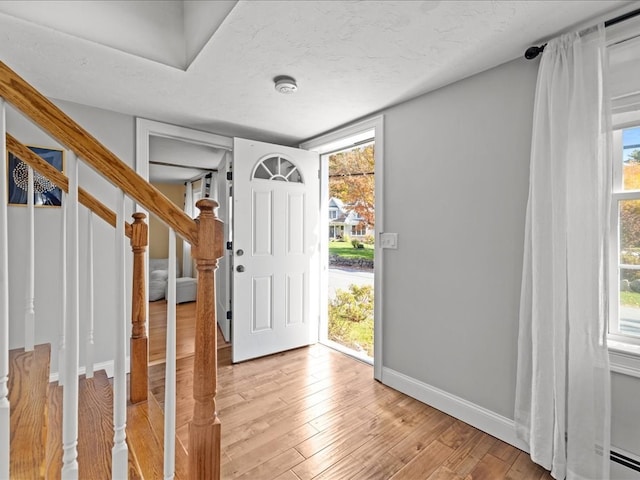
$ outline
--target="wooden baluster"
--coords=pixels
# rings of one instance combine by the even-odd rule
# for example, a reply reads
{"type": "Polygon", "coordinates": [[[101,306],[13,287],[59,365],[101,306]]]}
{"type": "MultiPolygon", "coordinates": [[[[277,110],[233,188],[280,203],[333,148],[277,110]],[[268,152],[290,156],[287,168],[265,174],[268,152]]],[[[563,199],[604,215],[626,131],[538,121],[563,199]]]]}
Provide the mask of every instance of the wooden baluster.
{"type": "Polygon", "coordinates": [[[213,210],[217,206],[217,202],[207,199],[200,199],[196,205],[200,210],[198,221],[198,244],[193,246],[192,255],[195,261],[198,274],[196,316],[196,337],[193,386],[194,410],[189,432],[189,474],[191,479],[209,479],[216,480],[220,478],[220,444],[221,427],[216,410],[217,368],[217,328],[215,312],[215,289],[214,272],[217,266],[217,261],[223,254],[223,223],[215,217],[213,210]]]}
{"type": "Polygon", "coordinates": [[[6,128],[5,103],[4,99],[0,98],[0,226],[0,478],[9,478],[10,422],[10,407],[8,399],[9,341],[9,290],[8,267],[8,215],[6,202],[7,196],[7,161],[5,132],[6,128]]]}
{"type": "Polygon", "coordinates": [[[148,242],[148,227],[145,221],[146,217],[145,213],[135,213],[131,215],[134,219],[130,244],[133,252],[132,312],[132,329],[130,345],[130,399],[132,403],[139,403],[147,400],[148,390],[148,339],[146,331],[146,317],[147,313],[146,302],[145,253],[148,242]]]}

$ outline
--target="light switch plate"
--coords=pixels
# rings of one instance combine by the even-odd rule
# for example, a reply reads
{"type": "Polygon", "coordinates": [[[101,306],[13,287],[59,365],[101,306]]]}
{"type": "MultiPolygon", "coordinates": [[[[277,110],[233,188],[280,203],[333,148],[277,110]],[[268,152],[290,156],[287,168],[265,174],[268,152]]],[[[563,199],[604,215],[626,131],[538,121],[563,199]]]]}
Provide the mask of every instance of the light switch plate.
{"type": "Polygon", "coordinates": [[[380,244],[381,248],[390,249],[398,249],[398,233],[380,233],[380,244]]]}

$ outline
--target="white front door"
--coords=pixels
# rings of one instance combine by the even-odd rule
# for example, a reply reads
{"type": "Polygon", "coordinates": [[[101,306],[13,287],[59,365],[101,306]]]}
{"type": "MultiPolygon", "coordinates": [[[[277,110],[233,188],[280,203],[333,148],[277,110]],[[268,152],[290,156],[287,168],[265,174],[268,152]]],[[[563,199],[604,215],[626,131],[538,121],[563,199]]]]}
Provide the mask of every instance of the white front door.
{"type": "Polygon", "coordinates": [[[319,161],[317,153],[282,146],[235,138],[234,142],[233,179],[233,288],[232,351],[233,361],[237,362],[315,343],[318,335],[319,259],[319,161]]]}

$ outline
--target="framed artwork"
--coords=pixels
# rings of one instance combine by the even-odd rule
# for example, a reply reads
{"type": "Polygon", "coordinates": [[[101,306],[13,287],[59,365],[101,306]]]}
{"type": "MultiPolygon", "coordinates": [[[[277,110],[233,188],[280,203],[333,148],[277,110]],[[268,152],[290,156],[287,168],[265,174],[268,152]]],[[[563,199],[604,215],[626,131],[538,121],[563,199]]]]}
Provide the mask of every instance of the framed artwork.
{"type": "MultiPolygon", "coordinates": [[[[8,201],[9,205],[27,205],[28,187],[28,165],[9,151],[8,156],[8,201]]],[[[62,193],[61,189],[54,184],[47,178],[34,170],[34,205],[39,207],[46,206],[50,206],[57,207],[61,206],[62,193]]],[[[27,147],[56,169],[62,172],[64,171],[64,151],[60,149],[30,146],[27,147]]]]}

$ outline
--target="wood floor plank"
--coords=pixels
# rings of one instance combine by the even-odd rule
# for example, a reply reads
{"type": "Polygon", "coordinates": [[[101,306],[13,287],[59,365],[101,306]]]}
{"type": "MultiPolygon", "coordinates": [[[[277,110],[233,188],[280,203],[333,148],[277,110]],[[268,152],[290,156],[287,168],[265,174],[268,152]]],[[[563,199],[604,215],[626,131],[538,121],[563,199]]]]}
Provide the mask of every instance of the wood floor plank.
{"type": "Polygon", "coordinates": [[[46,449],[48,405],[48,389],[50,345],[36,345],[33,351],[26,352],[22,349],[10,350],[9,355],[8,399],[11,407],[10,414],[10,473],[12,478],[29,478],[35,467],[39,476],[43,476],[46,468],[46,449]]]}
{"type": "Polygon", "coordinates": [[[399,442],[389,450],[389,454],[399,459],[403,464],[407,464],[411,459],[417,455],[432,442],[443,434],[454,422],[454,418],[444,415],[437,415],[428,418],[422,428],[417,430],[399,442]]]}
{"type": "Polygon", "coordinates": [[[288,470],[274,479],[275,480],[299,480],[299,478],[290,470],[288,470]]]}
{"type": "MultiPolygon", "coordinates": [[[[147,402],[127,406],[127,439],[130,449],[130,453],[135,459],[144,478],[163,478],[164,460],[164,413],[154,397],[150,395],[147,402]]],[[[188,479],[188,457],[182,443],[178,441],[175,446],[175,479],[188,479]]]]}
{"type": "Polygon", "coordinates": [[[445,461],[443,466],[459,475],[464,477],[469,474],[495,444],[498,440],[478,430],[475,434],[469,438],[466,444],[462,445],[445,461]]]}
{"type": "Polygon", "coordinates": [[[297,446],[296,449],[306,457],[305,461],[292,469],[302,480],[306,480],[312,478],[326,470],[346,456],[351,454],[379,436],[387,434],[406,421],[413,421],[412,416],[418,416],[422,413],[417,410],[404,410],[398,407],[383,411],[371,420],[355,424],[350,424],[348,429],[344,428],[326,430],[297,446]]]}
{"type": "Polygon", "coordinates": [[[520,450],[510,445],[503,442],[495,442],[494,444],[488,452],[488,453],[510,465],[512,465],[519,456],[520,450]]]}
{"type": "MultiPolygon", "coordinates": [[[[489,479],[528,480],[536,468],[525,453],[521,459],[518,450],[435,409],[373,380],[371,367],[320,345],[315,345],[235,365],[220,366],[219,370],[217,410],[222,423],[222,478],[263,480],[363,480],[416,477],[437,480],[489,479]]],[[[193,410],[192,389],[193,357],[178,359],[178,390],[177,394],[178,416],[177,437],[188,446],[188,424],[193,410]]],[[[150,367],[150,387],[156,392],[163,391],[164,365],[150,367]]]]}
{"type": "Polygon", "coordinates": [[[519,450],[518,456],[507,473],[505,480],[536,480],[547,479],[551,480],[552,478],[549,473],[545,471],[542,467],[532,462],[528,454],[519,450]]]}
{"type": "Polygon", "coordinates": [[[366,466],[356,458],[354,454],[350,454],[335,463],[318,475],[312,478],[315,480],[349,480],[362,471],[366,466]]]}
{"type": "MultiPolygon", "coordinates": [[[[166,325],[167,303],[165,299],[149,303],[148,333],[149,345],[149,364],[153,365],[165,362],[166,340],[166,325]]],[[[176,305],[176,350],[177,358],[193,355],[195,348],[195,302],[189,302],[176,305]]]]}
{"type": "Polygon", "coordinates": [[[398,421],[394,423],[392,428],[382,433],[374,438],[352,453],[351,456],[358,459],[365,464],[370,464],[381,458],[394,446],[413,432],[424,427],[429,417],[422,412],[418,412],[412,417],[403,417],[398,421]]]}
{"type": "Polygon", "coordinates": [[[454,449],[437,440],[431,443],[412,459],[401,469],[390,478],[394,480],[410,480],[425,479],[438,469],[441,464],[450,456],[454,449]]]}
{"type": "Polygon", "coordinates": [[[472,437],[477,433],[478,430],[463,422],[456,420],[442,435],[438,440],[441,442],[455,450],[462,445],[463,445],[472,437]]]}
{"type": "Polygon", "coordinates": [[[290,470],[291,467],[299,463],[302,458],[298,452],[294,449],[289,449],[284,452],[276,456],[248,471],[244,474],[238,477],[233,477],[239,480],[267,480],[278,476],[290,470]]]}
{"type": "MultiPolygon", "coordinates": [[[[238,478],[264,464],[268,464],[272,459],[291,450],[296,445],[315,435],[318,432],[311,426],[306,424],[301,427],[287,432],[275,438],[269,443],[260,442],[260,445],[251,445],[249,439],[247,448],[245,454],[236,457],[222,466],[222,478],[238,478]]],[[[288,466],[277,474],[289,469],[298,462],[286,465],[288,466]]],[[[298,455],[299,462],[305,458],[298,455]]]]}
{"type": "Polygon", "coordinates": [[[62,466],[62,455],[63,451],[62,446],[62,398],[63,396],[62,387],[56,382],[49,384],[48,407],[48,419],[49,425],[47,434],[46,455],[46,465],[45,478],[52,480],[60,478],[62,466]]]}
{"type": "Polygon", "coordinates": [[[105,372],[102,370],[94,373],[94,378],[87,379],[82,376],[79,381],[78,422],[78,472],[79,478],[111,478],[111,452],[113,445],[113,391],[105,372]]]}
{"type": "Polygon", "coordinates": [[[474,480],[500,480],[504,479],[511,466],[502,460],[490,454],[486,454],[474,468],[469,475],[474,480]]]}
{"type": "Polygon", "coordinates": [[[465,480],[464,477],[457,474],[446,467],[441,466],[426,479],[429,480],[465,480]]]}

